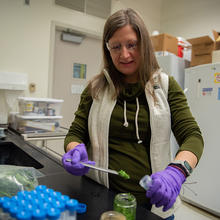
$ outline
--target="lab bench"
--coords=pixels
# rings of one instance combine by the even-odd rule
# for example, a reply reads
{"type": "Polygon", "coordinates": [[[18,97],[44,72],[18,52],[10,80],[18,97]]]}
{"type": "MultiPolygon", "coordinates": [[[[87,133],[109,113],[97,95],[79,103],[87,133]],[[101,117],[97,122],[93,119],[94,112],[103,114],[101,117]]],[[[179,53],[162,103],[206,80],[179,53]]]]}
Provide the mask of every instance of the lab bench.
{"type": "MultiPolygon", "coordinates": [[[[65,171],[60,160],[45,151],[26,141],[19,135],[10,130],[6,130],[6,137],[4,141],[0,141],[0,147],[3,142],[7,143],[11,143],[16,146],[24,152],[31,158],[39,163],[38,169],[44,176],[38,179],[39,184],[44,185],[71,197],[72,198],[77,199],[80,203],[84,203],[87,205],[87,209],[86,213],[82,214],[78,214],[77,219],[79,220],[83,220],[87,219],[92,220],[98,220],[102,213],[113,209],[113,202],[116,192],[113,191],[99,184],[85,176],[76,176],[72,175],[65,171]]],[[[136,220],[147,220],[145,219],[154,220],[158,220],[163,219],[138,205],[137,210],[136,220]]]]}

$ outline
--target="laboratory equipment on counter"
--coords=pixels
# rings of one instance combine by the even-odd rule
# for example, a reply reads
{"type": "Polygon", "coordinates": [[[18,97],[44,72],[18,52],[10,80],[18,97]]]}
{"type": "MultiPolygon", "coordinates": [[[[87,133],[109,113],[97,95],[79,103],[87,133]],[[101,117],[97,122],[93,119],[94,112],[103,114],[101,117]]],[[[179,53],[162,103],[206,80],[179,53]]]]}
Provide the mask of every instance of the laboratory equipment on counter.
{"type": "Polygon", "coordinates": [[[16,114],[14,118],[14,122],[9,125],[20,133],[23,134],[37,133],[52,132],[59,131],[60,129],[60,120],[64,117],[60,116],[31,116],[16,114]]]}
{"type": "Polygon", "coordinates": [[[219,189],[220,183],[219,166],[218,164],[220,152],[219,141],[219,133],[220,119],[219,115],[220,111],[220,63],[214,63],[212,64],[206,64],[185,69],[185,88],[189,88],[186,94],[191,111],[197,122],[201,130],[204,140],[204,152],[197,166],[191,175],[187,179],[185,186],[181,192],[181,198],[185,201],[204,209],[220,217],[220,196],[219,189]],[[195,183],[193,184],[186,184],[188,183],[195,183]]]}
{"type": "Polygon", "coordinates": [[[60,130],[60,121],[63,117],[59,114],[61,114],[61,108],[63,101],[64,100],[59,99],[45,98],[23,97],[18,97],[18,101],[19,111],[18,113],[10,114],[10,127],[11,127],[19,132],[19,133],[24,134],[37,133],[56,132],[60,130]]]}
{"type": "Polygon", "coordinates": [[[21,115],[36,116],[59,116],[61,113],[61,109],[63,101],[62,99],[43,98],[25,97],[18,97],[19,110],[19,114],[21,115]]]}

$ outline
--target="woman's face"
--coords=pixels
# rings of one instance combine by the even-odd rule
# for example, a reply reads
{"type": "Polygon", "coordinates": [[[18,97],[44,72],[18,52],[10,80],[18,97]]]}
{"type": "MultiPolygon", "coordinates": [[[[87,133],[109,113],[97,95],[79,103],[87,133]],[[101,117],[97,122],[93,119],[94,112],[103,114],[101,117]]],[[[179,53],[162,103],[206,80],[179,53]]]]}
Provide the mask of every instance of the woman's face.
{"type": "Polygon", "coordinates": [[[109,49],[112,60],[117,70],[121,72],[125,77],[125,81],[128,83],[134,83],[138,81],[138,70],[140,63],[140,53],[137,36],[135,32],[130,25],[127,25],[117,30],[109,40],[107,44],[108,49],[109,49]]]}

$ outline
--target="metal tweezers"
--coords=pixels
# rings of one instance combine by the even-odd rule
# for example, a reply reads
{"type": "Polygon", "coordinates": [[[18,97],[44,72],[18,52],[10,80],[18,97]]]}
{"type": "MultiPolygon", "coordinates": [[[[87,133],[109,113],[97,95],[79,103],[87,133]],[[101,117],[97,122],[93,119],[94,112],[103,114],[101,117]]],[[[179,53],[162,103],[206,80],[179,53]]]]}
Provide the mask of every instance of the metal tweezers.
{"type": "MultiPolygon", "coordinates": [[[[104,172],[111,173],[112,174],[119,175],[119,173],[115,170],[107,169],[103,168],[88,164],[84,162],[80,162],[81,164],[87,167],[98,170],[104,172]]],[[[70,162],[73,160],[70,159],[66,159],[66,162],[70,162]]]]}

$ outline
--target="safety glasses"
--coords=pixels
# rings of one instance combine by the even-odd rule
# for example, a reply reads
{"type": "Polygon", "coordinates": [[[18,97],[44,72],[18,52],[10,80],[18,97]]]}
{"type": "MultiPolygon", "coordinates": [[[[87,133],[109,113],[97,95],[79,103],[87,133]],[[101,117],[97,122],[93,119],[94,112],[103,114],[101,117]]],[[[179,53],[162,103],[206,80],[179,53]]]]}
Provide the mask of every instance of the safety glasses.
{"type": "Polygon", "coordinates": [[[110,52],[117,54],[121,53],[122,48],[124,47],[129,51],[131,52],[136,50],[138,45],[138,42],[136,41],[128,41],[128,42],[124,44],[118,43],[114,43],[110,44],[108,41],[106,44],[106,46],[110,52]]]}

